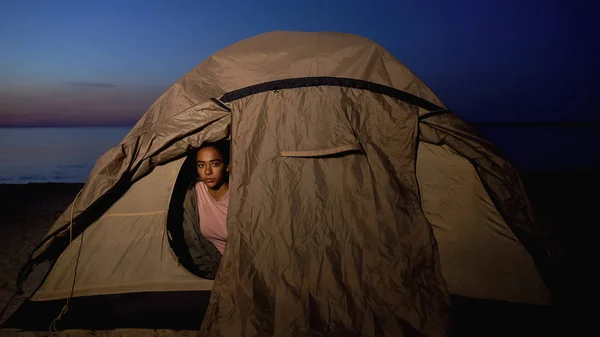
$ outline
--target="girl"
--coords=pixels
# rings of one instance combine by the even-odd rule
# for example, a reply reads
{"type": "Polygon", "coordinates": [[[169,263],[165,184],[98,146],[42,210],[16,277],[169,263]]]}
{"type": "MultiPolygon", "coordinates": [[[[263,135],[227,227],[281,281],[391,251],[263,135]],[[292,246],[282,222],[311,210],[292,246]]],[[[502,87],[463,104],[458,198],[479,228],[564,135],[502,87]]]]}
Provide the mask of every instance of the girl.
{"type": "Polygon", "coordinates": [[[221,254],[224,252],[227,237],[226,220],[229,198],[229,150],[226,142],[219,142],[221,143],[209,144],[201,147],[196,154],[196,165],[199,178],[195,185],[195,189],[197,198],[201,233],[204,237],[214,244],[221,254]]]}
{"type": "Polygon", "coordinates": [[[214,279],[219,266],[222,255],[226,246],[227,236],[226,220],[229,200],[229,141],[225,140],[204,145],[196,152],[192,154],[192,159],[196,168],[197,178],[189,187],[184,202],[184,215],[183,220],[184,238],[189,250],[190,256],[196,269],[194,273],[203,278],[214,279]]]}

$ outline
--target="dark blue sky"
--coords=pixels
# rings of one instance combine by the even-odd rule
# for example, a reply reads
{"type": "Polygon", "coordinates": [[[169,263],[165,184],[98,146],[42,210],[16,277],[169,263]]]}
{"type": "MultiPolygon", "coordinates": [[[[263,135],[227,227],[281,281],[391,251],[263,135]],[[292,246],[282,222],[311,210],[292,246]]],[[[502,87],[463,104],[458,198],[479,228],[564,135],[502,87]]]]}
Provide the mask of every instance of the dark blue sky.
{"type": "Polygon", "coordinates": [[[595,80],[600,73],[597,65],[600,25],[595,22],[599,6],[592,1],[465,0],[367,1],[178,1],[61,1],[5,0],[0,3],[0,125],[77,125],[132,124],[175,81],[211,54],[241,39],[272,30],[333,31],[359,34],[380,43],[425,81],[451,109],[470,121],[561,120],[600,120],[594,98],[600,88],[595,80]]]}

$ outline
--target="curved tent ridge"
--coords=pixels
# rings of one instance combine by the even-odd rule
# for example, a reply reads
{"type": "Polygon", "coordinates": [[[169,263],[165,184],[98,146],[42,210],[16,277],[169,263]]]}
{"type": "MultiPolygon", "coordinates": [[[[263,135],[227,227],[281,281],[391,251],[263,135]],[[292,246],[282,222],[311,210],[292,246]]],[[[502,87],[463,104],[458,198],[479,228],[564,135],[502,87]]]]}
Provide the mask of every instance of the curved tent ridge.
{"type": "Polygon", "coordinates": [[[221,102],[228,103],[245,97],[263,92],[306,87],[329,86],[334,86],[365,90],[395,98],[402,101],[415,105],[430,112],[444,110],[443,108],[420,97],[388,86],[362,80],[346,78],[328,77],[308,77],[306,78],[293,78],[282,80],[278,80],[262,83],[232,91],[224,94],[220,99],[221,102]]]}

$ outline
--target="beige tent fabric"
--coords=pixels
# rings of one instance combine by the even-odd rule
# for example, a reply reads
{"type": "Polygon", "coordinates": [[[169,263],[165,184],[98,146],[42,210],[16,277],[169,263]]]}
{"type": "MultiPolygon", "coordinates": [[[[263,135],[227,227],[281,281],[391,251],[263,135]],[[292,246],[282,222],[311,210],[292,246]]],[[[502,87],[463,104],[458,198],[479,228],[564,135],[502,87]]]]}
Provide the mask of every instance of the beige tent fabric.
{"type": "MultiPolygon", "coordinates": [[[[114,147],[98,159],[80,195],[70,207],[63,213],[50,230],[48,236],[58,235],[64,237],[68,236],[71,210],[74,205],[74,219],[83,211],[87,209],[100,199],[104,195],[116,186],[119,180],[125,179],[125,183],[130,184],[151,171],[156,165],[173,160],[185,153],[190,148],[199,146],[203,141],[214,141],[227,137],[229,133],[230,114],[213,101],[207,101],[172,116],[169,120],[154,126],[152,130],[144,133],[133,139],[129,136],[118,146],[114,147]],[[56,233],[61,228],[60,233],[56,233]]],[[[34,259],[47,248],[53,242],[50,240],[33,253],[34,259]]],[[[75,219],[74,226],[79,225],[75,219]]]]}
{"type": "Polygon", "coordinates": [[[166,222],[167,211],[175,179],[183,162],[183,158],[164,165],[158,166],[148,175],[134,184],[105,214],[70,244],[57,261],[40,290],[31,299],[36,301],[67,298],[71,292],[77,256],[79,256],[73,297],[84,296],[153,291],[196,290],[211,290],[213,281],[201,279],[192,274],[179,265],[167,241],[166,222]]]}
{"type": "Polygon", "coordinates": [[[529,254],[508,227],[489,198],[472,164],[446,145],[441,146],[420,142],[418,147],[417,166],[417,176],[419,184],[423,209],[434,230],[434,235],[439,246],[441,267],[449,292],[456,295],[485,299],[536,304],[550,304],[550,294],[541,279],[529,254]]]}
{"type": "MultiPolygon", "coordinates": [[[[77,295],[128,291],[139,277],[125,267],[142,264],[141,273],[151,280],[141,286],[153,290],[203,286],[175,265],[172,256],[164,252],[164,214],[169,186],[156,191],[150,182],[159,177],[161,166],[179,158],[185,151],[206,141],[213,141],[232,135],[232,167],[228,224],[230,237],[215,281],[211,300],[200,334],[206,336],[301,335],[305,334],[381,336],[446,336],[449,332],[449,295],[429,214],[435,226],[442,227],[427,206],[432,197],[422,199],[417,178],[417,145],[419,140],[448,147],[471,162],[487,194],[518,239],[528,239],[526,247],[538,257],[543,256],[545,231],[536,223],[515,170],[490,143],[481,138],[454,114],[432,114],[406,102],[365,90],[329,86],[303,87],[255,94],[224,104],[211,100],[231,91],[270,81],[313,76],[337,77],[368,81],[408,92],[443,107],[438,98],[408,69],[376,43],[353,34],[274,32],[241,41],[211,56],[173,85],[144,115],[120,145],[107,152],[97,162],[79,198],[74,203],[76,233],[91,224],[84,219],[113,196],[106,194],[121,188],[149,203],[140,206],[126,195],[84,233],[81,258],[86,261],[77,288],[77,295]],[[92,251],[110,251],[118,263],[97,260],[92,251]],[[93,263],[105,272],[111,271],[115,276],[94,280],[93,263]],[[117,237],[127,231],[133,239],[126,242],[117,237]],[[136,218],[120,215],[133,209],[138,214],[136,218]],[[168,279],[155,275],[164,270],[168,279]]],[[[71,276],[67,271],[80,240],[74,242],[60,257],[38,298],[60,296],[71,276]]],[[[69,209],[56,221],[46,243],[34,252],[32,264],[56,257],[43,255],[68,240],[69,209]]],[[[489,217],[482,226],[487,229],[504,228],[481,189],[463,192],[489,217]]],[[[480,296],[522,296],[513,290],[500,291],[500,282],[483,289],[480,296]]],[[[514,239],[508,236],[498,246],[526,261],[514,239]]],[[[536,288],[534,272],[526,271],[523,281],[531,290],[536,288]]],[[[462,292],[458,276],[449,273],[448,285],[462,292]]],[[[525,261],[511,270],[518,273],[532,266],[525,261]]],[[[163,180],[173,183],[173,171],[163,180]]],[[[432,173],[420,177],[427,181],[432,173]]],[[[513,275],[520,283],[521,275],[513,275]]]]}
{"type": "Polygon", "coordinates": [[[419,126],[421,140],[429,143],[448,146],[472,163],[487,193],[506,223],[510,225],[511,230],[527,249],[529,254],[535,259],[535,265],[544,278],[547,287],[553,287],[556,276],[554,257],[557,249],[552,246],[549,229],[536,219],[531,205],[526,194],[517,171],[496,146],[485,139],[472,127],[455,114],[449,113],[433,114],[422,120],[419,126]]]}
{"type": "Polygon", "coordinates": [[[448,296],[440,270],[431,227],[420,208],[414,166],[414,156],[417,133],[417,115],[395,99],[358,90],[333,87],[285,89],[277,95],[271,92],[254,95],[232,103],[232,165],[234,169],[231,182],[228,221],[229,240],[213,290],[213,294],[201,332],[202,336],[239,336],[300,334],[309,332],[327,335],[402,336],[417,333],[429,336],[442,336],[448,332],[448,296]],[[348,152],[326,157],[283,157],[279,151],[302,151],[340,147],[361,143],[362,152],[348,152]]]}

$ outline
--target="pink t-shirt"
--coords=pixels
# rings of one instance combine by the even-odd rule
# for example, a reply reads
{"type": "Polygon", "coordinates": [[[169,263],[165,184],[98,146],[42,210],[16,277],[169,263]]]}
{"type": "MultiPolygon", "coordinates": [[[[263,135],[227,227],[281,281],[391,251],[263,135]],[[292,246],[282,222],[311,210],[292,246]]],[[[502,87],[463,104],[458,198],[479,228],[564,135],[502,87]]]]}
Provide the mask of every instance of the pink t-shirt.
{"type": "Polygon", "coordinates": [[[198,206],[200,221],[200,230],[203,236],[214,244],[219,251],[223,253],[225,248],[227,237],[226,219],[227,215],[229,198],[229,191],[218,201],[213,198],[210,194],[206,185],[202,182],[195,183],[195,188],[198,201],[198,206]]]}

